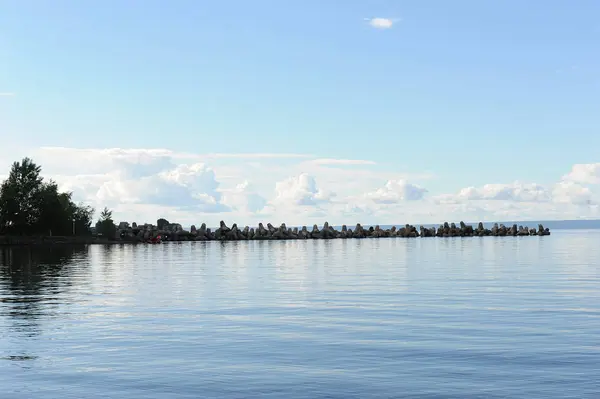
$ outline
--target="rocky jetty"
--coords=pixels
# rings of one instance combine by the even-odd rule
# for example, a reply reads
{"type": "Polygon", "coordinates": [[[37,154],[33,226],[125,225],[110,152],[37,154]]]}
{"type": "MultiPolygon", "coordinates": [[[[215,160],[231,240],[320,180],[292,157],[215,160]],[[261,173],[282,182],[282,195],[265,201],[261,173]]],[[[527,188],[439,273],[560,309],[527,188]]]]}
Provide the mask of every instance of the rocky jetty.
{"type": "Polygon", "coordinates": [[[478,224],[477,229],[472,226],[466,225],[461,221],[459,227],[453,223],[449,224],[445,223],[437,228],[428,229],[421,226],[421,237],[470,237],[477,236],[481,237],[486,236],[543,236],[550,235],[549,229],[543,227],[540,223],[537,229],[528,227],[518,226],[514,223],[510,228],[502,224],[495,223],[491,229],[484,228],[483,223],[478,224]]]}
{"type": "Polygon", "coordinates": [[[192,225],[189,232],[184,230],[179,225],[172,225],[167,229],[159,229],[154,225],[130,226],[120,226],[116,239],[122,241],[142,242],[158,236],[165,241],[231,241],[254,240],[284,240],[372,238],[400,237],[404,238],[429,237],[473,237],[496,236],[543,236],[550,235],[549,229],[540,225],[532,228],[514,225],[508,227],[502,224],[494,224],[491,229],[485,228],[481,222],[475,227],[461,222],[457,225],[453,223],[443,223],[437,228],[417,227],[407,224],[399,228],[395,226],[385,230],[378,225],[366,228],[357,223],[353,229],[343,225],[340,230],[336,230],[326,222],[321,229],[315,224],[310,229],[305,226],[289,228],[283,222],[278,228],[269,223],[265,226],[260,222],[257,228],[246,226],[242,229],[235,223],[229,227],[221,220],[219,227],[213,231],[203,223],[199,229],[192,225]]]}

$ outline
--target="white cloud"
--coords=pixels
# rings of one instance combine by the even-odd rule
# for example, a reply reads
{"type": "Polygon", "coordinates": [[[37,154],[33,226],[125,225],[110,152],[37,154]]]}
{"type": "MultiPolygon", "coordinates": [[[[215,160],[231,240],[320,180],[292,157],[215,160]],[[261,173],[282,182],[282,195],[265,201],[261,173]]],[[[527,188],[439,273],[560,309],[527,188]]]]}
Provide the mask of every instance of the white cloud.
{"type": "Polygon", "coordinates": [[[222,203],[231,208],[234,209],[252,214],[261,211],[267,204],[267,200],[255,191],[255,188],[246,180],[235,187],[235,188],[227,190],[223,190],[223,194],[222,203]]]}
{"type": "Polygon", "coordinates": [[[573,182],[562,180],[548,187],[533,183],[489,184],[479,187],[469,187],[459,190],[457,194],[444,194],[436,196],[431,200],[438,206],[447,207],[465,206],[465,205],[478,207],[482,219],[493,220],[571,219],[588,216],[592,217],[598,214],[593,190],[573,182]]]}
{"type": "Polygon", "coordinates": [[[75,175],[82,174],[105,174],[112,170],[128,176],[146,176],[166,168],[174,167],[179,160],[187,160],[187,156],[163,149],[122,149],[118,148],[102,149],[81,149],[62,147],[44,147],[31,151],[29,155],[38,163],[42,165],[44,173],[49,174],[75,175]],[[75,166],[77,170],[73,171],[75,166]]]}
{"type": "Polygon", "coordinates": [[[180,165],[172,169],[166,169],[159,173],[158,176],[167,182],[187,187],[195,191],[201,191],[206,190],[212,192],[213,194],[220,184],[216,180],[214,170],[203,163],[196,163],[189,165],[180,165]]]}
{"type": "Polygon", "coordinates": [[[137,204],[151,204],[177,207],[205,213],[211,213],[229,211],[228,207],[220,202],[221,194],[218,190],[219,184],[216,180],[214,171],[201,163],[186,165],[179,165],[173,168],[169,168],[168,164],[164,162],[164,169],[157,170],[159,165],[163,165],[163,161],[159,160],[157,164],[152,162],[138,164],[142,167],[131,169],[128,165],[122,169],[127,172],[118,177],[105,182],[99,189],[96,194],[99,201],[114,204],[122,203],[137,204]]]}
{"type": "Polygon", "coordinates": [[[511,184],[487,184],[480,188],[472,187],[463,188],[457,195],[456,198],[467,200],[498,200],[507,201],[530,202],[542,202],[550,200],[550,194],[546,188],[538,184],[532,183],[525,183],[515,182],[511,184]]]}
{"type": "Polygon", "coordinates": [[[388,29],[392,28],[392,27],[396,21],[392,19],[387,18],[375,17],[376,18],[366,19],[369,23],[369,25],[375,28],[380,29],[388,29]]]}
{"type": "Polygon", "coordinates": [[[563,176],[563,180],[577,183],[586,184],[600,184],[600,163],[592,163],[590,164],[575,164],[569,173],[563,176]]]}
{"type": "Polygon", "coordinates": [[[16,95],[15,93],[11,92],[0,92],[0,97],[12,97],[16,95]]]}
{"type": "Polygon", "coordinates": [[[555,185],[552,192],[552,197],[555,202],[565,204],[588,205],[593,204],[593,193],[589,188],[573,182],[563,181],[555,185]]]}
{"type": "Polygon", "coordinates": [[[116,219],[140,222],[156,221],[160,216],[187,225],[205,223],[214,227],[221,219],[243,225],[263,222],[313,225],[326,220],[333,224],[412,223],[438,223],[445,220],[485,221],[515,219],[563,219],[598,215],[598,191],[600,184],[598,164],[576,165],[552,185],[518,182],[468,187],[446,194],[435,192],[436,176],[430,173],[411,173],[396,171],[385,163],[358,159],[321,158],[304,154],[203,154],[181,153],[163,149],[80,149],[53,147],[24,151],[0,151],[0,164],[6,167],[0,173],[7,172],[15,152],[31,157],[43,167],[43,176],[55,179],[64,190],[73,191],[75,199],[84,201],[100,209],[106,206],[113,209],[116,219]]]}
{"type": "Polygon", "coordinates": [[[310,206],[329,201],[335,196],[335,193],[327,192],[318,188],[314,177],[306,173],[300,175],[288,178],[275,184],[275,197],[272,203],[279,205],[289,205],[310,206]]]}
{"type": "Polygon", "coordinates": [[[379,204],[394,204],[403,201],[414,201],[421,200],[427,192],[426,189],[410,183],[405,180],[388,180],[384,187],[380,188],[375,191],[366,193],[365,197],[379,204]]]}
{"type": "Polygon", "coordinates": [[[435,202],[439,204],[455,204],[467,201],[486,201],[492,203],[497,201],[501,201],[505,203],[537,203],[535,204],[547,203],[590,204],[592,197],[592,191],[588,188],[582,186],[576,183],[565,181],[561,181],[548,188],[538,184],[532,183],[524,183],[516,182],[509,184],[488,184],[481,187],[467,187],[462,189],[456,194],[445,194],[434,197],[435,202]]]}

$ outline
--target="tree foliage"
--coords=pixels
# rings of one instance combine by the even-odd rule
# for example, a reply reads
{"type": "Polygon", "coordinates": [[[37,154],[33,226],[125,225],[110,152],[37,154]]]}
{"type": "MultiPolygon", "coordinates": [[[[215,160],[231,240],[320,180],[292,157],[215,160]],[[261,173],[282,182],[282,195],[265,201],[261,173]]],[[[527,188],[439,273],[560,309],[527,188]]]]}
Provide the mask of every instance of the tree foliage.
{"type": "Polygon", "coordinates": [[[91,233],[90,228],[94,211],[92,207],[81,204],[75,204],[72,199],[72,192],[60,192],[56,183],[51,180],[46,182],[41,175],[41,167],[37,165],[29,158],[25,158],[21,161],[13,163],[8,177],[0,186],[0,234],[13,235],[59,235],[63,236],[78,235],[87,235],[91,233]]]}
{"type": "Polygon", "coordinates": [[[105,207],[101,213],[100,212],[100,217],[96,224],[96,229],[97,233],[110,238],[114,237],[116,235],[117,227],[114,222],[112,218],[112,211],[105,207]]]}

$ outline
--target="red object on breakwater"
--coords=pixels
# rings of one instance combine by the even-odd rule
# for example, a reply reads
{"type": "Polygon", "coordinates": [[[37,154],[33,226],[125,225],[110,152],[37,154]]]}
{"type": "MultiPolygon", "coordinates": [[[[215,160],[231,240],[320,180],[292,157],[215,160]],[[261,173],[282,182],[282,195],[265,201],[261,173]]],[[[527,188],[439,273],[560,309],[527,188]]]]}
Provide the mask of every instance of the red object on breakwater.
{"type": "Polygon", "coordinates": [[[159,236],[152,238],[148,241],[148,243],[155,244],[160,244],[162,242],[160,234],[159,236]]]}

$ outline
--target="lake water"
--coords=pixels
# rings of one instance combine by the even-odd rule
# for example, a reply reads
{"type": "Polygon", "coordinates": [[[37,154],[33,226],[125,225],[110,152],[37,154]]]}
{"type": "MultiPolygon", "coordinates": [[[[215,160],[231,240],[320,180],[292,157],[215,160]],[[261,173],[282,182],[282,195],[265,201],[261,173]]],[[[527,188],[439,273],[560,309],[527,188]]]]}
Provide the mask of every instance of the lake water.
{"type": "Polygon", "coordinates": [[[600,231],[554,231],[550,237],[505,237],[432,239],[380,239],[313,241],[174,243],[151,246],[98,246],[36,250],[0,248],[0,396],[4,398],[290,398],[600,398],[600,231]]]}

